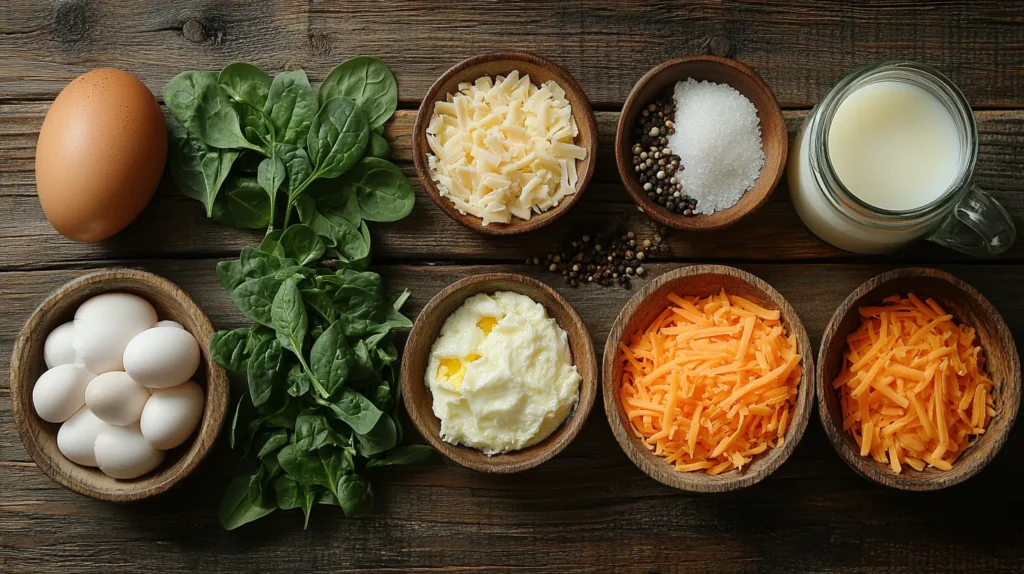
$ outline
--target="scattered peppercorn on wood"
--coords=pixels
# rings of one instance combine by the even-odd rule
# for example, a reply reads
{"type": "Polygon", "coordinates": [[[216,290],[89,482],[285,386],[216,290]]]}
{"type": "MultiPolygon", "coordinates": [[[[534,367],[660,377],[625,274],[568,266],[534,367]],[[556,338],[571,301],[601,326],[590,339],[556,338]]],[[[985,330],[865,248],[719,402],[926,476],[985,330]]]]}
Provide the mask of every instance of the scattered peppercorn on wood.
{"type": "Polygon", "coordinates": [[[976,343],[975,329],[961,325],[933,299],[922,300],[911,292],[906,298],[896,295],[886,298],[881,305],[860,308],[861,326],[848,337],[843,369],[832,385],[840,390],[844,429],[852,434],[860,448],[860,455],[890,466],[894,472],[900,473],[905,465],[921,472],[928,466],[947,471],[969,445],[972,437],[983,434],[994,413],[993,383],[984,372],[984,352],[976,343]]]}
{"type": "Polygon", "coordinates": [[[767,310],[743,298],[729,295],[724,292],[703,299],[669,294],[670,305],[644,330],[633,335],[627,344],[620,343],[619,359],[624,367],[618,392],[633,432],[652,453],[663,457],[680,472],[703,471],[713,475],[746,465],[757,455],[784,443],[802,372],[795,336],[787,335],[778,310],[767,310]]]}

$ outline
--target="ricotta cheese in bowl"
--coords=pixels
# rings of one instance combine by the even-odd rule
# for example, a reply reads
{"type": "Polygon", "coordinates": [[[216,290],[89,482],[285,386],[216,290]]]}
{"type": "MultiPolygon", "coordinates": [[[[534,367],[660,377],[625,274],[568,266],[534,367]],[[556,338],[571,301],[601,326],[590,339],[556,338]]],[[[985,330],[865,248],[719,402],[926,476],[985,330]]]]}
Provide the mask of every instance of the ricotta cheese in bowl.
{"type": "Polygon", "coordinates": [[[476,448],[490,455],[520,450],[540,442],[552,434],[570,415],[578,400],[581,377],[573,361],[566,332],[547,313],[544,306],[522,294],[500,291],[491,295],[478,294],[470,298],[446,320],[439,336],[432,347],[425,377],[433,398],[432,410],[441,422],[441,437],[445,442],[476,448]]]}

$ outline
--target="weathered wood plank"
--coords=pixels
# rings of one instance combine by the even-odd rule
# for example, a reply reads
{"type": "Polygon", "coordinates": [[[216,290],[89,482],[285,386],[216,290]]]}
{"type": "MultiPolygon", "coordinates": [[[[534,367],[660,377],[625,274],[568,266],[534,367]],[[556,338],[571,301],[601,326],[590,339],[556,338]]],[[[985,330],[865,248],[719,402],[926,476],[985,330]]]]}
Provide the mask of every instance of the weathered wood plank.
{"type": "Polygon", "coordinates": [[[0,10],[0,51],[6,62],[0,70],[0,99],[50,99],[74,76],[100,65],[120,67],[137,74],[159,94],[168,80],[183,69],[214,69],[236,60],[250,61],[272,71],[302,67],[317,81],[342,60],[361,53],[381,56],[398,74],[404,104],[415,105],[436,78],[457,61],[489,50],[528,49],[558,60],[576,76],[594,102],[603,107],[618,107],[643,72],[672,55],[710,53],[737,58],[760,72],[785,106],[810,107],[844,74],[870,62],[899,57],[936,65],[959,83],[976,106],[1020,106],[1024,75],[1024,6],[995,0],[861,3],[829,1],[764,3],[704,1],[681,4],[677,2],[571,1],[455,3],[399,2],[221,2],[213,0],[166,2],[91,2],[79,0],[41,4],[33,0],[8,0],[0,10]]]}
{"type": "MultiPolygon", "coordinates": [[[[35,195],[34,172],[35,139],[48,105],[40,103],[0,104],[0,214],[0,269],[32,269],[116,259],[231,254],[257,241],[253,233],[233,230],[206,220],[199,204],[181,195],[166,177],[154,200],[135,223],[116,237],[99,244],[79,244],[61,237],[46,221],[35,195]]],[[[619,181],[612,152],[618,113],[598,112],[601,154],[597,175],[580,204],[556,224],[514,239],[488,238],[456,225],[430,201],[420,186],[412,165],[411,134],[414,112],[401,110],[387,130],[396,161],[400,163],[417,190],[417,203],[411,217],[397,225],[372,225],[377,261],[425,260],[430,261],[498,260],[509,262],[544,254],[558,247],[569,235],[620,226],[640,231],[653,225],[634,205],[619,181]]],[[[850,260],[853,256],[820,242],[804,228],[791,206],[784,180],[770,202],[756,214],[725,231],[670,234],[670,255],[673,259],[764,261],[791,260],[850,260]]],[[[1024,192],[1020,185],[1020,174],[1024,172],[1024,111],[978,111],[977,116],[981,137],[977,181],[995,195],[1024,229],[1024,192]]],[[[896,260],[970,260],[965,256],[923,242],[889,257],[896,260]]],[[[1020,242],[1002,259],[1017,261],[1024,259],[1024,242],[1020,242]]],[[[806,112],[786,112],[792,136],[806,112]]]]}
{"type": "MultiPolygon", "coordinates": [[[[1024,457],[1024,429],[1018,428],[998,458],[979,477],[946,491],[917,496],[875,486],[857,477],[834,453],[817,424],[812,424],[791,460],[764,483],[744,492],[705,497],[682,494],[652,481],[631,465],[614,441],[599,404],[580,436],[564,453],[537,469],[509,477],[484,476],[444,462],[376,477],[381,501],[373,519],[349,522],[332,509],[321,510],[304,533],[298,515],[282,513],[265,519],[263,526],[225,534],[216,523],[216,509],[221,490],[233,468],[231,452],[222,443],[193,478],[160,499],[117,507],[76,496],[51,482],[29,462],[12,424],[6,366],[16,328],[45,294],[83,271],[63,270],[0,273],[5,318],[0,327],[0,477],[0,565],[6,571],[61,571],[98,568],[107,571],[135,571],[159,567],[171,571],[226,571],[269,570],[438,568],[552,571],[595,565],[608,570],[659,569],[659,564],[674,564],[682,570],[777,571],[883,568],[893,572],[1014,570],[1024,554],[1017,543],[1020,531],[1017,521],[1000,518],[1024,507],[1024,495],[1017,486],[1024,457]]],[[[616,313],[632,291],[591,286],[571,289],[537,269],[520,266],[378,266],[390,288],[413,287],[410,310],[415,313],[442,286],[471,273],[501,269],[526,273],[551,283],[577,307],[598,344],[602,344],[616,313]]],[[[815,343],[838,302],[856,286],[888,265],[761,264],[742,266],[775,286],[795,306],[815,343]]],[[[244,322],[217,284],[213,259],[148,261],[142,265],[181,284],[206,309],[218,327],[233,327],[244,322]]],[[[1024,334],[1024,305],[1015,288],[1024,280],[1024,269],[1018,266],[981,264],[941,266],[977,286],[1003,314],[1018,339],[1024,334]]],[[[654,265],[653,276],[676,265],[654,265]]]]}

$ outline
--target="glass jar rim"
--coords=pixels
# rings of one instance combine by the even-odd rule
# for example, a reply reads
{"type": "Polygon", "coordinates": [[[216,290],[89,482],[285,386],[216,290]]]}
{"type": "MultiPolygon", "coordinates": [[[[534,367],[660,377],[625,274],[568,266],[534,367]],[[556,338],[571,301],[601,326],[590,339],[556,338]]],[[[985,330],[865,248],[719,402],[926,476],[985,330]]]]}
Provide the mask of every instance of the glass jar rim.
{"type": "MultiPolygon", "coordinates": [[[[880,216],[894,219],[912,226],[944,212],[946,207],[968,190],[976,161],[978,142],[977,124],[970,105],[961,90],[944,74],[927,65],[903,60],[887,60],[862,67],[846,76],[832,88],[820,103],[813,122],[809,154],[810,162],[827,176],[830,185],[819,185],[834,204],[845,203],[852,205],[862,214],[880,216]],[[864,86],[859,81],[890,70],[895,71],[909,71],[928,83],[926,87],[932,94],[937,89],[953,103],[951,113],[959,116],[964,126],[969,143],[961,152],[967,154],[968,159],[946,190],[935,199],[925,205],[907,210],[892,210],[876,207],[859,198],[844,185],[838,176],[828,153],[828,131],[839,106],[851,94],[864,86]],[[836,191],[843,197],[835,197],[836,191]]],[[[952,107],[939,98],[947,108],[952,107]]]]}

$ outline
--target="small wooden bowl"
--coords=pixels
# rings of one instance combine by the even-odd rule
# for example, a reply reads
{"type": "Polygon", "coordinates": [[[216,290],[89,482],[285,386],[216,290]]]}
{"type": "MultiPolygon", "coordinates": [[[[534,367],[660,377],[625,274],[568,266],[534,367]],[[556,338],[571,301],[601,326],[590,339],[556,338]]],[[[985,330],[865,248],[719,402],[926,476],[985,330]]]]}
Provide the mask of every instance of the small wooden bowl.
{"type": "Polygon", "coordinates": [[[846,298],[836,311],[825,330],[819,352],[816,375],[819,412],[822,425],[833,445],[845,462],[862,476],[884,485],[899,489],[917,491],[937,490],[960,483],[981,471],[995,456],[1006,441],[1015,421],[1020,401],[1020,362],[1013,337],[1004,320],[988,300],[970,285],[945,272],[927,268],[903,268],[881,274],[864,283],[846,298]],[[927,467],[922,473],[908,467],[900,474],[894,473],[888,465],[879,463],[869,457],[861,457],[853,436],[842,428],[843,418],[839,392],[831,385],[841,370],[847,337],[860,326],[859,309],[864,306],[880,304],[885,297],[913,292],[922,298],[931,297],[953,315],[955,320],[974,328],[985,356],[986,371],[996,385],[996,415],[991,420],[985,433],[961,455],[949,472],[927,467]]]}
{"type": "Polygon", "coordinates": [[[41,470],[53,480],[75,492],[101,500],[120,502],[136,501],[164,492],[190,473],[206,455],[221,430],[229,399],[229,382],[226,372],[214,363],[208,353],[208,343],[214,331],[210,320],[190,297],[178,286],[159,276],[138,270],[119,269],[93,272],[68,282],[47,298],[33,313],[20,333],[12,355],[10,384],[15,422],[26,449],[41,470]],[[49,423],[39,418],[32,404],[32,389],[37,379],[46,369],[43,357],[44,340],[54,328],[73,319],[77,307],[87,299],[98,294],[114,291],[132,293],[144,298],[154,306],[159,318],[176,321],[195,337],[200,344],[202,359],[199,370],[193,378],[206,392],[206,404],[201,423],[191,440],[167,453],[165,462],[156,470],[134,480],[118,480],[107,476],[98,469],[81,466],[66,459],[58,450],[56,439],[59,424],[49,423]]]}
{"type": "Polygon", "coordinates": [[[465,227],[487,235],[511,235],[525,233],[548,225],[566,213],[582,196],[594,174],[598,149],[598,133],[596,121],[589,101],[583,89],[568,71],[554,62],[529,52],[521,51],[502,51],[469,58],[451,68],[434,83],[423,100],[415,120],[413,145],[415,166],[422,185],[434,203],[453,219],[465,227]],[[450,200],[442,196],[431,177],[427,159],[429,149],[426,133],[436,102],[446,100],[447,95],[457,93],[459,83],[472,82],[483,76],[506,75],[514,70],[529,75],[534,85],[553,80],[566,92],[566,99],[570,102],[579,133],[575,140],[575,144],[587,149],[587,158],[577,162],[578,181],[576,193],[563,199],[559,205],[528,220],[513,218],[509,224],[493,223],[483,227],[481,218],[460,212],[450,200]]]}
{"type": "Polygon", "coordinates": [[[796,447],[805,431],[814,403],[814,370],[812,350],[807,334],[796,312],[774,288],[750,273],[731,267],[716,265],[694,265],[670,271],[650,282],[629,300],[614,322],[605,345],[602,374],[605,412],[612,431],[621,448],[635,465],[657,481],[680,490],[702,493],[726,492],[750,486],[764,479],[782,465],[796,447]],[[766,308],[780,310],[787,333],[796,335],[802,371],[797,400],[783,445],[757,456],[742,470],[733,470],[714,476],[701,472],[681,472],[647,449],[633,431],[621,403],[618,388],[622,373],[622,364],[617,360],[619,344],[634,333],[650,324],[670,303],[666,297],[671,293],[703,297],[717,293],[724,288],[728,294],[740,296],[766,308]]]}
{"type": "Polygon", "coordinates": [[[680,230],[708,231],[726,228],[759,208],[767,201],[779,182],[786,164],[788,149],[787,127],[779,105],[772,91],[758,75],[746,65],[734,60],[709,55],[705,56],[683,56],[665,62],[652,69],[637,82],[623,107],[617,127],[615,156],[621,180],[634,201],[648,217],[661,224],[680,230]],[[742,196],[735,206],[709,215],[686,216],[672,213],[650,200],[642,188],[632,163],[633,131],[637,120],[645,107],[673,89],[674,84],[688,78],[730,85],[750,100],[757,110],[760,119],[765,163],[756,184],[742,196]]]}
{"type": "Polygon", "coordinates": [[[536,280],[521,275],[505,273],[486,273],[468,277],[451,284],[431,299],[418,316],[406,343],[401,366],[401,389],[406,409],[415,427],[434,448],[453,461],[465,467],[482,472],[507,474],[532,468],[552,458],[567,446],[581,430],[592,408],[597,390],[597,363],[591,338],[579,315],[565,299],[550,287],[536,280]],[[523,294],[544,306],[548,313],[567,334],[573,360],[581,377],[577,405],[562,425],[543,441],[519,451],[490,456],[477,449],[445,442],[440,437],[440,421],[432,411],[432,395],[424,380],[432,347],[446,321],[469,297],[482,293],[491,294],[498,291],[508,291],[523,294]]]}

